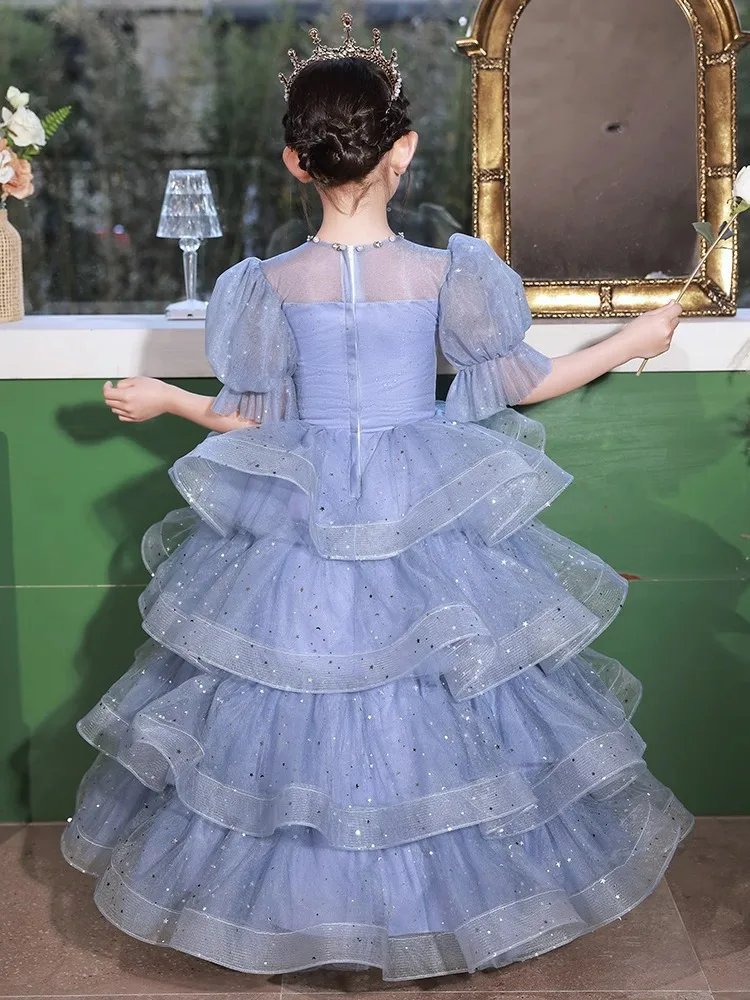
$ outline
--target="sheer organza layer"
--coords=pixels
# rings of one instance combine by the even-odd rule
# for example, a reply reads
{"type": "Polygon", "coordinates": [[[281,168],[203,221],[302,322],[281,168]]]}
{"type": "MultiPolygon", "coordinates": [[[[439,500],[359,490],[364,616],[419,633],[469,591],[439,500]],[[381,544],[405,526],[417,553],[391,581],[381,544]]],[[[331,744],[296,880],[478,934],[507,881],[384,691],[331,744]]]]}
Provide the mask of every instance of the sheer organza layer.
{"type": "Polygon", "coordinates": [[[95,898],[102,912],[120,928],[146,941],[171,946],[244,972],[273,973],[343,962],[381,967],[385,979],[408,979],[501,965],[562,944],[625,913],[653,890],[678,843],[690,827],[690,819],[665,788],[646,777],[605,802],[583,799],[544,825],[521,835],[486,837],[475,826],[384,850],[336,851],[315,830],[285,830],[263,839],[227,830],[195,815],[171,791],[160,796],[144,791],[144,799],[131,815],[126,815],[115,794],[102,802],[102,808],[81,812],[67,828],[63,848],[70,863],[99,877],[95,898]]]}
{"type": "Polygon", "coordinates": [[[567,483],[568,477],[542,455],[540,426],[506,410],[481,427],[453,424],[440,418],[366,434],[359,496],[340,473],[351,455],[348,435],[298,422],[210,438],[174,468],[174,478],[192,505],[151,528],[143,540],[144,561],[154,576],[139,602],[149,637],[132,668],[81,722],[78,730],[101,753],[84,780],[62,847],[71,864],[98,877],[96,901],[107,918],[130,934],[248,972],[282,972],[330,964],[381,968],[385,979],[409,979],[507,964],[564,943],[627,912],[654,888],[691,818],[647,772],[642,741],[629,722],[640,686],[619,664],[588,649],[621,608],[627,584],[601,560],[536,522],[535,516],[567,483]]]}
{"type": "Polygon", "coordinates": [[[324,559],[302,543],[266,536],[256,541],[242,531],[223,539],[201,524],[157,570],[140,603],[146,632],[162,645],[201,667],[213,667],[281,689],[305,692],[342,692],[368,689],[407,675],[442,674],[455,698],[470,698],[538,664],[548,670],[586,648],[622,608],[627,583],[601,560],[536,522],[491,548],[457,530],[429,537],[390,560],[351,562],[324,559]]]}
{"type": "Polygon", "coordinates": [[[193,811],[223,826],[263,837],[286,825],[315,827],[335,847],[363,851],[405,842],[478,823],[487,831],[522,831],[540,825],[586,794],[606,798],[643,773],[643,743],[627,721],[638,700],[639,686],[619,665],[602,657],[581,657],[562,666],[549,678],[538,669],[519,682],[499,687],[480,699],[457,703],[439,678],[404,680],[357,694],[299,696],[217,674],[205,674],[157,647],[146,646],[134,666],[78,725],[82,737],[133,774],[129,784],[120,782],[118,766],[100,759],[82,785],[78,810],[96,808],[113,794],[113,773],[121,808],[140,800],[143,785],[158,792],[173,783],[181,800],[193,811]]]}
{"type": "Polygon", "coordinates": [[[226,415],[237,413],[248,419],[269,421],[290,420],[298,416],[296,389],[292,376],[296,361],[295,342],[283,313],[278,294],[267,280],[260,259],[250,258],[225,271],[217,281],[208,306],[206,321],[206,354],[213,371],[224,385],[212,408],[215,412],[226,415]]]}
{"type": "Polygon", "coordinates": [[[460,368],[450,387],[446,403],[445,412],[450,419],[460,421],[482,421],[495,414],[505,414],[508,402],[519,403],[551,373],[551,361],[523,342],[506,355],[500,355],[460,368]]]}
{"type": "Polygon", "coordinates": [[[456,233],[449,242],[451,262],[440,292],[438,334],[442,353],[458,370],[446,398],[446,413],[450,419],[462,421],[479,421],[522,401],[551,371],[551,362],[523,341],[532,319],[522,279],[481,240],[456,233]]]}
{"type": "Polygon", "coordinates": [[[570,477],[543,455],[544,431],[540,424],[506,409],[482,425],[454,423],[441,417],[363,433],[360,447],[363,472],[356,497],[349,492],[351,444],[349,427],[335,430],[304,422],[281,422],[209,437],[170,470],[175,485],[203,520],[224,536],[240,529],[256,536],[275,535],[304,540],[327,559],[372,560],[391,558],[432,533],[451,528],[469,529],[491,545],[530,521],[570,483],[570,477]]]}

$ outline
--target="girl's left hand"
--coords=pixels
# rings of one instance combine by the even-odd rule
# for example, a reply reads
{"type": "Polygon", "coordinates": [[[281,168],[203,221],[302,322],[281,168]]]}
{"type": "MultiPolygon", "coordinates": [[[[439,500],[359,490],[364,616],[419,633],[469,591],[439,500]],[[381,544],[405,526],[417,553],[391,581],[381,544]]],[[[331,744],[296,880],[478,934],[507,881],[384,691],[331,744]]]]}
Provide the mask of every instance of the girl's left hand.
{"type": "Polygon", "coordinates": [[[105,402],[121,422],[140,422],[154,418],[170,411],[170,405],[174,394],[178,389],[158,379],[139,376],[120,380],[115,387],[110,380],[104,384],[103,391],[105,402]]]}

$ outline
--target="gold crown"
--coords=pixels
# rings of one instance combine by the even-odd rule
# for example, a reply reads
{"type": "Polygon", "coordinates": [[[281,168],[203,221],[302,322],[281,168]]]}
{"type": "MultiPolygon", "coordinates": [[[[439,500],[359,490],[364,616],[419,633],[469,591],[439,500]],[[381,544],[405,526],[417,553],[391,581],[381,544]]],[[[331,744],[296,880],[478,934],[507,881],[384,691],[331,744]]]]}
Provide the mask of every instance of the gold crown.
{"type": "Polygon", "coordinates": [[[401,92],[402,80],[397,61],[397,50],[393,49],[389,60],[380,48],[381,32],[376,28],[372,29],[373,44],[369,49],[358,45],[351,39],[352,23],[352,16],[346,12],[341,18],[345,34],[344,44],[337,48],[321,45],[319,31],[315,28],[310,29],[309,34],[314,46],[311,56],[301,61],[294,49],[289,49],[288,54],[294,67],[288,78],[280,72],[279,77],[284,86],[284,96],[287,101],[292,83],[300,71],[309,64],[316,61],[350,58],[361,58],[371,62],[383,72],[391,87],[393,101],[397,98],[401,92]]]}

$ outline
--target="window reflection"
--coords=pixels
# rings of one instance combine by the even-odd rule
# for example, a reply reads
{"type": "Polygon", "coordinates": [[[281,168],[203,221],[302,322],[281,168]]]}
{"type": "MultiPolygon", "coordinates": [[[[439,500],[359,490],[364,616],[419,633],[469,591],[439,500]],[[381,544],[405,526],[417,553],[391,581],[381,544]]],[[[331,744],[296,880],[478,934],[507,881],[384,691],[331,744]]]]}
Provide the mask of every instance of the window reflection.
{"type": "MultiPolygon", "coordinates": [[[[289,46],[308,51],[307,29],[312,19],[332,39],[340,35],[339,11],[324,5],[302,7],[300,17],[278,4],[236,0],[231,5],[149,1],[125,10],[104,4],[0,6],[0,78],[30,91],[50,104],[74,103],[75,116],[35,165],[38,193],[30,203],[9,205],[11,219],[23,235],[26,294],[30,311],[52,313],[157,313],[182,293],[182,271],[178,247],[155,236],[165,181],[170,168],[203,167],[209,171],[225,235],[202,247],[200,284],[209,291],[218,273],[246,255],[267,256],[301,243],[317,222],[314,195],[305,202],[281,163],[283,94],[277,78],[289,46]]],[[[444,246],[455,229],[471,229],[471,164],[470,65],[453,47],[473,9],[465,3],[382,0],[357,13],[358,35],[366,39],[371,22],[382,27],[385,47],[396,46],[422,144],[408,187],[393,208],[393,226],[415,241],[444,246]]]]}

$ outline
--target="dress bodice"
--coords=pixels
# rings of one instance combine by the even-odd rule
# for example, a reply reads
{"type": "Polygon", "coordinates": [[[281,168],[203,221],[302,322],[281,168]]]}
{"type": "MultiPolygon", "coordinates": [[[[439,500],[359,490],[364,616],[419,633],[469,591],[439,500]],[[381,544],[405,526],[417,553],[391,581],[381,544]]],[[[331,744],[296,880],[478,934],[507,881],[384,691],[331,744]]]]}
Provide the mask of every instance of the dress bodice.
{"type": "Polygon", "coordinates": [[[294,374],[300,419],[334,429],[354,424],[362,431],[381,431],[400,423],[417,421],[433,416],[436,367],[435,339],[438,302],[426,300],[414,302],[331,303],[289,304],[284,307],[297,346],[297,362],[294,374]]]}
{"type": "Polygon", "coordinates": [[[404,269],[403,247],[387,241],[380,246],[334,248],[329,244],[315,241],[285,256],[298,266],[292,273],[283,257],[269,267],[269,278],[277,286],[295,343],[297,359],[294,374],[300,419],[332,428],[355,427],[360,431],[376,431],[430,417],[434,412],[438,293],[448,254],[414,246],[410,256],[422,258],[420,268],[404,269]],[[310,280],[299,280],[299,264],[310,280]]]}
{"type": "Polygon", "coordinates": [[[363,471],[379,433],[435,418],[436,344],[459,371],[446,400],[446,418],[460,422],[480,420],[521,399],[549,371],[549,363],[523,342],[531,318],[520,278],[482,241],[456,234],[445,251],[421,246],[401,238],[361,247],[343,247],[315,240],[269,260],[245,260],[219,278],[207,317],[207,356],[225,387],[213,407],[217,412],[240,414],[261,423],[296,420],[348,437],[350,498],[360,497],[363,471]]]}

